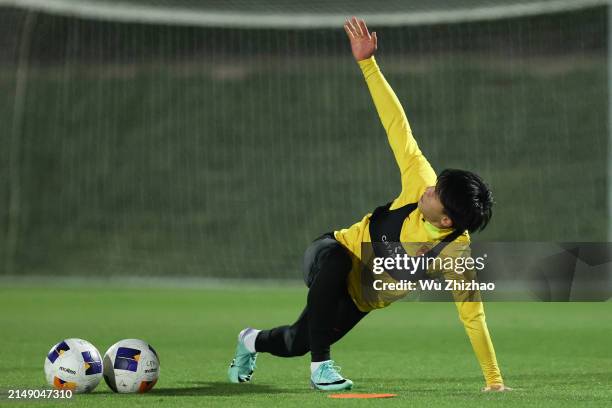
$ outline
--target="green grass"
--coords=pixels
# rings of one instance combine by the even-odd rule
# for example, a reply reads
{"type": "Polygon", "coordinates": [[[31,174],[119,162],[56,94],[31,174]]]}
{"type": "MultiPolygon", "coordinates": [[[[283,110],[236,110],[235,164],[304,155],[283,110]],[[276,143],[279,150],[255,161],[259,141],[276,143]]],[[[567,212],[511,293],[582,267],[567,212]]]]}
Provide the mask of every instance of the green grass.
{"type": "MultiPolygon", "coordinates": [[[[1,405],[18,407],[25,404],[7,402],[5,389],[44,388],[43,361],[47,351],[55,342],[67,337],[86,338],[102,351],[121,338],[136,337],[150,341],[161,355],[161,377],[153,391],[145,395],[116,395],[102,382],[92,394],[75,396],[68,407],[161,406],[167,407],[208,406],[372,406],[372,402],[328,400],[326,395],[308,389],[308,357],[284,359],[261,354],[253,384],[236,385],[226,384],[225,371],[233,352],[236,333],[248,324],[264,328],[291,322],[298,315],[305,300],[305,291],[297,288],[237,289],[105,288],[85,285],[68,288],[27,288],[22,285],[5,285],[0,291],[0,373],[1,405]]],[[[376,406],[409,406],[468,407],[485,405],[514,407],[537,406],[553,407],[608,406],[612,396],[612,359],[609,349],[612,332],[612,302],[563,304],[527,303],[491,303],[486,306],[488,322],[506,383],[516,388],[514,393],[489,395],[478,392],[484,381],[452,303],[400,303],[373,313],[334,347],[333,354],[345,374],[356,383],[355,392],[397,392],[398,398],[377,402],[376,406]]],[[[53,403],[40,402],[32,406],[45,406],[53,403]]]]}

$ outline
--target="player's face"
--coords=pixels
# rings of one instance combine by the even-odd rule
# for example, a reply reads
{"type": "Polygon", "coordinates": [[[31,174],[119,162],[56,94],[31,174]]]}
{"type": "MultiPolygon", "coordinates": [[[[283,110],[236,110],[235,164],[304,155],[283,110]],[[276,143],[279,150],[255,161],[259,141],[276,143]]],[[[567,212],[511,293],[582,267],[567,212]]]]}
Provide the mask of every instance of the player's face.
{"type": "Polygon", "coordinates": [[[452,222],[448,216],[444,212],[444,208],[434,187],[432,186],[427,188],[419,200],[418,205],[425,219],[435,226],[442,228],[448,228],[452,226],[452,222]]]}

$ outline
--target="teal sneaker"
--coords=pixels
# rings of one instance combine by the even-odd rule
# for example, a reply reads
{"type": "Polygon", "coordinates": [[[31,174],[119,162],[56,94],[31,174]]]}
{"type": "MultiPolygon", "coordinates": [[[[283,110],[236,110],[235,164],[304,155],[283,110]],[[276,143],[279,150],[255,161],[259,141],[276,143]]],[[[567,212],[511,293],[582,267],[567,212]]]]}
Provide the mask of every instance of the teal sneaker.
{"type": "Polygon", "coordinates": [[[330,391],[349,390],[353,387],[353,383],[351,380],[343,378],[339,373],[340,367],[335,366],[334,361],[330,360],[322,363],[311,375],[311,384],[312,388],[325,391],[330,391]]]}
{"type": "Polygon", "coordinates": [[[230,382],[237,383],[249,382],[251,379],[256,366],[255,364],[257,356],[257,353],[251,353],[244,345],[243,340],[245,335],[255,329],[247,328],[239,333],[238,337],[238,341],[234,358],[231,363],[228,370],[228,377],[230,382]]]}

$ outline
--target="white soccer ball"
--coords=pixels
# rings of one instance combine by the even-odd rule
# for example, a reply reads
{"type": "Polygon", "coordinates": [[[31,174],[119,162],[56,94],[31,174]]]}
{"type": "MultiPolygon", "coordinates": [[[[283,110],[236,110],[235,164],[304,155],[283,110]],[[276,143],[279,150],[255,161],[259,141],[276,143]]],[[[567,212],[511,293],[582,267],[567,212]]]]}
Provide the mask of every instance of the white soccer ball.
{"type": "Polygon", "coordinates": [[[143,393],[148,391],[153,388],[159,377],[159,361],[157,353],[147,342],[137,339],[124,339],[112,345],[104,355],[104,378],[109,387],[114,391],[120,393],[143,393]]]}
{"type": "Polygon", "coordinates": [[[91,391],[97,386],[102,377],[102,362],[98,351],[90,342],[80,339],[73,338],[66,339],[53,346],[45,359],[44,368],[46,379],[49,385],[57,389],[61,389],[70,390],[76,393],[82,393],[91,391]]]}

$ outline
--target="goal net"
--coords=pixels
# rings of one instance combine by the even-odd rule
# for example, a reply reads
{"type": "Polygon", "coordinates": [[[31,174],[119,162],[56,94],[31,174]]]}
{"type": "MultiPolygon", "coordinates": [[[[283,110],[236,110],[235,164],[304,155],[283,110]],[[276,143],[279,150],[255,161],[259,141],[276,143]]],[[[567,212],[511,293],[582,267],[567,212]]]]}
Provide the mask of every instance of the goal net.
{"type": "Polygon", "coordinates": [[[364,16],[379,38],[378,63],[403,104],[420,147],[436,170],[462,168],[478,172],[491,186],[496,197],[495,216],[488,229],[474,239],[513,241],[607,241],[610,228],[610,187],[608,10],[606,1],[494,1],[490,0],[373,2],[369,1],[191,0],[0,0],[0,245],[1,274],[118,276],[122,275],[292,279],[300,277],[301,254],[310,241],[325,232],[347,227],[399,193],[399,174],[362,77],[353,59],[341,24],[348,15],[364,16]]]}

